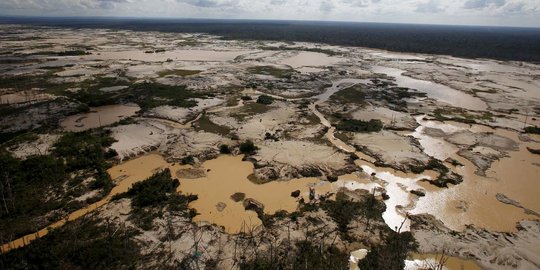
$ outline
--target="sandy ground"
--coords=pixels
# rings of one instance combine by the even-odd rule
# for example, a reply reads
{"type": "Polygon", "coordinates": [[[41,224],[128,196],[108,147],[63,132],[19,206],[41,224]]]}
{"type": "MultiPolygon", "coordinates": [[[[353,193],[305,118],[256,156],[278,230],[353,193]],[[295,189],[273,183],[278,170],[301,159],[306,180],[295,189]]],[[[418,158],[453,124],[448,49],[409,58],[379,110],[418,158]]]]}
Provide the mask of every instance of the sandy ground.
{"type": "Polygon", "coordinates": [[[428,162],[429,158],[423,151],[414,138],[400,135],[389,131],[384,131],[377,133],[355,134],[351,143],[365,150],[368,154],[376,157],[386,164],[397,168],[406,169],[412,165],[421,165],[428,162]]]}

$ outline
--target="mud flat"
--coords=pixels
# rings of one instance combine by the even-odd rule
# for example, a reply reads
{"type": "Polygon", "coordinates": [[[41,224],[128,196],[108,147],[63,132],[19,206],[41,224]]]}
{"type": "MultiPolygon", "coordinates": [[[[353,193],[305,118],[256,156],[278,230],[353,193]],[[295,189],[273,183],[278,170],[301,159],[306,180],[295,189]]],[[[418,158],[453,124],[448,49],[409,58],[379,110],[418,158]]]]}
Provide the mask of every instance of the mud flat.
{"type": "Polygon", "coordinates": [[[471,110],[484,110],[488,108],[487,104],[483,101],[468,94],[451,88],[446,86],[428,81],[419,80],[401,75],[406,71],[398,69],[380,66],[376,66],[372,68],[373,72],[387,75],[395,79],[398,86],[414,89],[427,93],[428,97],[454,106],[471,110]]]}
{"type": "Polygon", "coordinates": [[[109,105],[91,108],[89,113],[75,115],[68,117],[61,121],[60,125],[64,130],[69,131],[77,132],[99,127],[110,125],[121,120],[134,115],[140,110],[140,106],[133,104],[129,104],[125,105],[109,105]]]}
{"type": "Polygon", "coordinates": [[[342,58],[336,57],[332,57],[322,53],[312,52],[301,52],[291,57],[283,60],[279,63],[288,65],[294,68],[311,67],[318,67],[331,66],[341,62],[345,62],[346,60],[342,58]]]}
{"type": "Polygon", "coordinates": [[[110,60],[114,59],[119,60],[132,60],[152,62],[163,62],[169,59],[180,61],[195,61],[210,62],[215,61],[219,62],[226,61],[231,61],[241,55],[250,53],[253,51],[225,51],[203,50],[176,50],[172,51],[168,51],[160,53],[146,53],[143,51],[124,51],[104,52],[100,52],[99,55],[95,55],[87,56],[88,59],[93,60],[110,60]]]}

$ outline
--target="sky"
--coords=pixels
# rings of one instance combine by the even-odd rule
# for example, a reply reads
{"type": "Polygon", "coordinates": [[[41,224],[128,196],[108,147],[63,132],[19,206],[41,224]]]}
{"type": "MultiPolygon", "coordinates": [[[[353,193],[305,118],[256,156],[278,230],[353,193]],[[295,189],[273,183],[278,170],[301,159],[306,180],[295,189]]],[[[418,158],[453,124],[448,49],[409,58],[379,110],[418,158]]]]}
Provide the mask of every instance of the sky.
{"type": "Polygon", "coordinates": [[[49,16],[101,16],[191,18],[235,19],[315,20],[322,21],[344,21],[433,24],[466,25],[511,26],[540,27],[540,0],[0,0],[0,15],[49,16]]]}

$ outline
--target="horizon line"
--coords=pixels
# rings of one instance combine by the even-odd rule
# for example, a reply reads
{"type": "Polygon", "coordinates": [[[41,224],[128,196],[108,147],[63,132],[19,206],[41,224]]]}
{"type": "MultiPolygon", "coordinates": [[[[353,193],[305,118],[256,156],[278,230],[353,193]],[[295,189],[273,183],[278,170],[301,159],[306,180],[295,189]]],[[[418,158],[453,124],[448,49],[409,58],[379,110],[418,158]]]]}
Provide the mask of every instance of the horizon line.
{"type": "MultiPolygon", "coordinates": [[[[392,25],[412,25],[421,26],[452,27],[466,27],[489,28],[507,28],[530,29],[536,29],[540,30],[540,26],[511,26],[489,25],[462,24],[428,23],[388,22],[358,21],[336,20],[313,20],[291,19],[259,19],[237,18],[215,18],[193,17],[177,17],[125,16],[98,15],[84,16],[71,15],[67,16],[52,16],[30,15],[6,15],[0,14],[0,19],[79,19],[93,19],[97,20],[102,19],[111,19],[124,20],[128,19],[145,20],[175,20],[210,21],[234,21],[238,22],[247,21],[272,22],[322,23],[335,23],[358,24],[369,24],[392,25]]],[[[5,23],[0,21],[0,25],[5,23]]]]}

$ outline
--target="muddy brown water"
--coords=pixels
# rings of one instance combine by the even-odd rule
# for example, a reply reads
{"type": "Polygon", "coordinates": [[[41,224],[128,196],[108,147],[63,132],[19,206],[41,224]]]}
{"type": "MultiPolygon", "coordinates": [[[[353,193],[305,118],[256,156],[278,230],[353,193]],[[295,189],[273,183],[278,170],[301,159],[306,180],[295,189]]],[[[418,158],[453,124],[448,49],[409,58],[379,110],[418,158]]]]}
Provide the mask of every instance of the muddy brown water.
{"type": "Polygon", "coordinates": [[[412,135],[420,138],[420,143],[427,149],[426,153],[436,157],[452,157],[464,165],[453,168],[451,164],[446,164],[465,179],[462,184],[443,189],[439,189],[427,193],[425,197],[419,199],[411,213],[415,214],[428,213],[443,221],[445,225],[455,230],[462,230],[468,224],[473,224],[483,228],[498,231],[516,231],[516,223],[521,220],[535,218],[535,216],[525,214],[524,210],[517,207],[499,202],[496,198],[497,193],[501,193],[520,203],[525,207],[540,213],[540,197],[536,195],[540,187],[540,181],[537,181],[537,177],[540,173],[540,167],[534,164],[539,159],[528,151],[526,147],[540,148],[540,144],[532,142],[519,142],[518,132],[502,129],[493,129],[485,126],[475,125],[466,125],[454,122],[443,123],[431,121],[423,121],[420,117],[419,122],[422,126],[438,127],[448,132],[453,132],[466,129],[475,132],[492,132],[521,143],[518,151],[510,151],[508,156],[494,162],[484,177],[475,174],[476,166],[466,159],[456,154],[458,149],[454,146],[450,147],[428,148],[437,143],[444,145],[449,144],[440,139],[422,135],[418,136],[418,132],[412,135]]]}
{"type": "Polygon", "coordinates": [[[190,205],[200,213],[194,220],[217,224],[224,227],[228,233],[237,233],[243,230],[251,229],[261,224],[255,212],[245,210],[242,202],[235,202],[230,196],[236,193],[244,193],[246,198],[252,198],[264,205],[264,213],[273,214],[280,209],[289,212],[294,212],[298,205],[298,199],[292,197],[291,192],[298,190],[306,197],[309,192],[309,187],[321,182],[318,178],[295,179],[287,181],[275,181],[263,184],[256,184],[248,180],[248,176],[253,173],[253,163],[246,161],[242,161],[242,156],[221,156],[216,159],[203,163],[202,168],[208,173],[205,177],[197,179],[182,179],[178,190],[183,193],[197,194],[199,198],[190,205]],[[217,204],[226,205],[222,211],[218,210],[217,204]]]}

